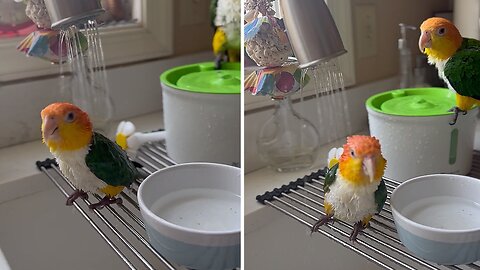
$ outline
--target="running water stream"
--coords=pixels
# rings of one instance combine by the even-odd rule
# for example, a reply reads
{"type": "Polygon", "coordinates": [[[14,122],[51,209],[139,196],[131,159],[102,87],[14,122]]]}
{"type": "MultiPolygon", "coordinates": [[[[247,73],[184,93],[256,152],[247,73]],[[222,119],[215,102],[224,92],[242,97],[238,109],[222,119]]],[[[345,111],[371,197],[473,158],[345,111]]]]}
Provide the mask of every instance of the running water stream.
{"type": "Polygon", "coordinates": [[[60,87],[65,95],[71,98],[72,103],[78,106],[88,113],[93,123],[94,128],[102,132],[106,135],[110,135],[110,121],[113,115],[113,106],[110,97],[102,45],[96,21],[90,20],[80,25],[73,25],[66,29],[61,30],[60,47],[59,49],[61,57],[66,59],[60,59],[60,65],[61,75],[69,70],[72,74],[70,82],[63,76],[60,87]]]}
{"type": "Polygon", "coordinates": [[[302,77],[308,74],[312,79],[314,89],[316,98],[317,120],[317,124],[321,139],[325,143],[330,142],[344,136],[352,134],[352,129],[348,109],[347,99],[345,93],[345,89],[343,75],[339,68],[337,59],[333,59],[321,63],[313,67],[303,70],[302,77]]]}

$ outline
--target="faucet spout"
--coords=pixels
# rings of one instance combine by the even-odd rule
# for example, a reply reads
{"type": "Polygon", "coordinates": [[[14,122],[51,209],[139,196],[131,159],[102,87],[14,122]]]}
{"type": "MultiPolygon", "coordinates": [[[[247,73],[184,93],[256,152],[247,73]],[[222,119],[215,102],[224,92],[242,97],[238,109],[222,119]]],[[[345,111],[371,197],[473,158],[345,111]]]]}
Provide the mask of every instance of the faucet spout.
{"type": "Polygon", "coordinates": [[[332,16],[327,6],[323,0],[280,0],[280,6],[290,42],[296,57],[298,59],[300,68],[306,68],[315,66],[323,62],[340,55],[346,53],[344,46],[337,28],[332,16]]]}
{"type": "Polygon", "coordinates": [[[105,11],[102,7],[100,0],[44,0],[49,14],[52,22],[51,29],[66,29],[71,26],[91,20],[104,13],[105,11]]]}

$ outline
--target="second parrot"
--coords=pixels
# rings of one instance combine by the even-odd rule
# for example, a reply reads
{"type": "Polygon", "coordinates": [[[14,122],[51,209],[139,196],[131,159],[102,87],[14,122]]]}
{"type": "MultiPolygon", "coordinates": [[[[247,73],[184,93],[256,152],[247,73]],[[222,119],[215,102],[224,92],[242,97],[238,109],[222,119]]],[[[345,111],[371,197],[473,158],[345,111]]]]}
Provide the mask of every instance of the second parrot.
{"type": "Polygon", "coordinates": [[[216,69],[220,69],[222,61],[236,62],[240,61],[241,47],[241,5],[240,0],[211,0],[210,11],[211,23],[215,30],[215,32],[212,43],[214,54],[216,55],[215,64],[216,69]]]}
{"type": "Polygon", "coordinates": [[[440,78],[447,84],[448,88],[456,92],[456,106],[450,110],[455,113],[453,121],[449,124],[453,125],[456,123],[459,113],[465,114],[475,106],[480,104],[480,41],[474,39],[462,37],[459,31],[452,22],[446,19],[437,17],[426,19],[420,26],[421,31],[421,35],[419,39],[419,47],[420,51],[428,56],[428,61],[437,68],[440,78]]]}

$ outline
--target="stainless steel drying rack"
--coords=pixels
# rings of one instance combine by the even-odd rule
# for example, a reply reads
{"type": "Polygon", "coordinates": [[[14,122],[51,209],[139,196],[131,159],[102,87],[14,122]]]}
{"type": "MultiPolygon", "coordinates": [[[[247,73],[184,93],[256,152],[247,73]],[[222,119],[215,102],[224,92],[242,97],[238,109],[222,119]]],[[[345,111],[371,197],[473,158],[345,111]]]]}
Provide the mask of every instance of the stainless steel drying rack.
{"type": "MultiPolygon", "coordinates": [[[[422,269],[480,269],[480,261],[466,265],[442,266],[419,258],[409,252],[402,244],[398,237],[394,223],[389,200],[392,192],[400,183],[392,179],[384,178],[388,190],[387,200],[383,209],[380,214],[374,216],[369,227],[359,234],[356,244],[348,239],[353,226],[339,220],[321,227],[318,232],[324,236],[386,269],[409,269],[413,270],[422,269]]],[[[324,170],[319,170],[266,193],[257,196],[257,201],[275,209],[301,223],[309,228],[321,217],[325,215],[323,208],[324,195],[323,190],[324,170]]],[[[480,179],[480,152],[474,151],[472,169],[469,175],[480,179]]]]}
{"type": "MultiPolygon", "coordinates": [[[[169,261],[156,251],[148,242],[145,231],[145,226],[141,218],[138,204],[136,196],[138,187],[143,180],[142,178],[133,184],[130,189],[120,193],[124,203],[120,205],[108,206],[101,210],[89,210],[88,205],[96,202],[102,198],[97,195],[89,195],[91,199],[78,199],[74,204],[74,206],[84,218],[130,269],[152,269],[150,270],[167,269],[171,270],[180,269],[185,269],[169,261]]],[[[159,169],[176,164],[168,156],[163,142],[157,142],[155,143],[148,143],[143,146],[139,150],[135,161],[138,163],[139,171],[147,175],[152,173],[159,169]]],[[[37,162],[37,167],[46,174],[53,183],[61,192],[66,198],[73,190],[73,185],[63,176],[53,158],[37,162]]]]}

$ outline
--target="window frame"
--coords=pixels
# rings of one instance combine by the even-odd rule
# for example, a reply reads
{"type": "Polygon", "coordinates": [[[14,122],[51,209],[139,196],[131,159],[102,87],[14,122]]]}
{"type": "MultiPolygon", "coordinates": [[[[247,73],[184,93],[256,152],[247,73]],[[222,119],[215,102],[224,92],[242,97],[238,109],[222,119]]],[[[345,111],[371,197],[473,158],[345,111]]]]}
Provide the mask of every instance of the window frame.
{"type": "MultiPolygon", "coordinates": [[[[345,87],[353,86],[356,81],[355,77],[354,50],[354,44],[352,24],[351,0],[325,0],[328,6],[336,24],[347,52],[347,53],[339,57],[338,60],[339,65],[344,77],[345,87]]],[[[254,96],[248,93],[245,93],[244,98],[245,111],[255,110],[263,107],[272,106],[272,103],[269,96],[254,96]]],[[[303,90],[301,95],[304,97],[315,94],[315,90],[312,83],[310,83],[303,90]]],[[[257,67],[247,67],[245,70],[245,77],[249,75],[254,70],[259,68],[257,67]]],[[[300,98],[300,93],[295,93],[292,98],[300,98]]]]}
{"type": "MultiPolygon", "coordinates": [[[[100,31],[105,57],[106,66],[123,64],[172,55],[174,50],[174,34],[173,30],[174,12],[174,7],[173,0],[141,0],[141,7],[142,13],[140,25],[135,25],[116,28],[115,27],[102,29],[100,31]]],[[[27,57],[22,53],[16,50],[17,45],[25,37],[17,37],[3,40],[0,40],[0,83],[5,82],[58,74],[59,70],[58,65],[53,65],[47,61],[31,57],[27,57]]]]}

